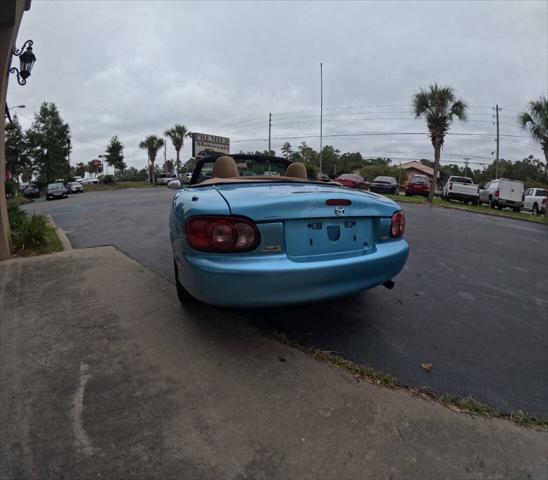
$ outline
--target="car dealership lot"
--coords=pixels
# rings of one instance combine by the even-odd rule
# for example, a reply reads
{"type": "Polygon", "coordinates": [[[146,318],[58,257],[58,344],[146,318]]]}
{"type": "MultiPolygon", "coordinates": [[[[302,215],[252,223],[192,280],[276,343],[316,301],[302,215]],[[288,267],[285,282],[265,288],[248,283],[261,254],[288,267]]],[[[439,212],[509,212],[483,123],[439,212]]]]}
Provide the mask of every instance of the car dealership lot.
{"type": "MultiPolygon", "coordinates": [[[[548,230],[545,226],[453,210],[403,204],[408,223],[406,236],[412,250],[405,270],[396,279],[396,287],[390,291],[380,287],[351,297],[329,302],[272,309],[230,310],[228,315],[258,325],[266,330],[277,330],[305,345],[337,352],[350,359],[390,373],[409,386],[434,390],[461,397],[469,396],[505,411],[522,409],[534,415],[548,415],[548,384],[546,372],[548,361],[546,278],[548,230]],[[430,374],[420,367],[420,363],[433,363],[430,374]]],[[[165,189],[151,189],[91,193],[53,202],[37,201],[25,208],[30,210],[50,213],[58,226],[65,230],[75,248],[100,245],[113,245],[172,281],[172,262],[168,236],[167,219],[172,191],[165,189]]],[[[219,309],[207,307],[212,315],[220,315],[219,309]]]]}

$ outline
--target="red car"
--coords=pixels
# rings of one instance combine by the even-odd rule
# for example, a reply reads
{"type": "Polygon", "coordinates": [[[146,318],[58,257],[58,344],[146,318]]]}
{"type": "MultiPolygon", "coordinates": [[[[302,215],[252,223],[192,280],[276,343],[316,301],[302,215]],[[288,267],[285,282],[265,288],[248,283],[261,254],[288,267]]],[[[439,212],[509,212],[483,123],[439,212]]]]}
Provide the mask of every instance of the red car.
{"type": "Polygon", "coordinates": [[[336,178],[335,179],[336,182],[348,188],[361,189],[367,189],[368,185],[364,178],[357,174],[343,174],[336,178]]]}
{"type": "Polygon", "coordinates": [[[430,179],[425,175],[415,174],[411,175],[408,181],[405,192],[406,196],[419,195],[427,197],[430,191],[430,179]]]}

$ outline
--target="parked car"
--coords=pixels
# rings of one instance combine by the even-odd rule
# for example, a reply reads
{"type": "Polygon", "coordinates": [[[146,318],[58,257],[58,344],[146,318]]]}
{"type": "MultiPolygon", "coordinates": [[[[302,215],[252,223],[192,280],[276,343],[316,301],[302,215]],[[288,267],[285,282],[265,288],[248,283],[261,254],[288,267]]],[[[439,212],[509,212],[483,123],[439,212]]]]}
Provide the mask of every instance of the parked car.
{"type": "Polygon", "coordinates": [[[99,182],[100,181],[96,178],[91,178],[92,177],[88,178],[84,178],[80,183],[83,185],[94,184],[98,184],[99,182]]]}
{"type": "Polygon", "coordinates": [[[23,196],[26,198],[39,198],[40,196],[40,191],[37,185],[33,184],[28,184],[26,188],[23,191],[23,196]]]}
{"type": "MultiPolygon", "coordinates": [[[[182,303],[197,299],[213,305],[257,307],[311,302],[343,296],[380,285],[394,287],[393,279],[404,267],[408,254],[408,245],[403,238],[405,219],[400,207],[392,200],[369,193],[341,187],[338,183],[308,180],[305,166],[282,158],[240,154],[232,155],[211,154],[197,161],[191,184],[174,195],[169,222],[177,293],[182,303]],[[277,165],[284,175],[264,177],[260,172],[254,176],[243,176],[236,163],[263,164],[265,168],[257,168],[258,172],[266,170],[268,165],[277,165]]],[[[170,188],[180,188],[181,182],[176,180],[169,183],[170,188]]]]}
{"type": "Polygon", "coordinates": [[[68,193],[63,183],[59,182],[57,183],[52,183],[47,186],[46,195],[46,199],[49,200],[59,198],[68,198],[68,193]]]}
{"type": "Polygon", "coordinates": [[[155,178],[155,181],[156,185],[167,185],[170,181],[178,179],[177,174],[173,173],[172,174],[168,174],[160,176],[155,178]]]}
{"type": "Polygon", "coordinates": [[[399,191],[399,186],[397,181],[394,177],[386,176],[377,176],[370,185],[370,191],[377,193],[384,193],[395,194],[399,191]]]}
{"type": "MultiPolygon", "coordinates": [[[[335,182],[336,182],[348,188],[359,189],[367,189],[367,182],[363,178],[363,177],[357,174],[343,174],[335,178],[335,182]]],[[[330,181],[326,180],[324,176],[321,181],[330,181]]]]}
{"type": "Polygon", "coordinates": [[[547,190],[539,188],[531,188],[524,192],[523,198],[523,202],[522,209],[526,211],[531,211],[534,215],[545,214],[548,194],[547,190]]]}
{"type": "Polygon", "coordinates": [[[428,176],[420,174],[414,174],[409,177],[405,191],[405,196],[418,195],[427,197],[430,192],[430,181],[428,176]]]}
{"type": "Polygon", "coordinates": [[[67,193],[72,194],[80,193],[84,193],[83,187],[81,183],[77,182],[68,182],[66,185],[67,193]]]}
{"type": "Polygon", "coordinates": [[[501,209],[507,207],[511,208],[518,213],[521,209],[524,189],[523,182],[506,179],[496,179],[486,184],[486,186],[479,192],[479,199],[481,203],[486,203],[492,208],[497,208],[501,209]]]}
{"type": "Polygon", "coordinates": [[[449,200],[458,200],[463,202],[466,204],[471,203],[474,205],[478,205],[479,199],[479,186],[473,182],[472,178],[460,176],[450,176],[442,190],[442,198],[449,200]]]}

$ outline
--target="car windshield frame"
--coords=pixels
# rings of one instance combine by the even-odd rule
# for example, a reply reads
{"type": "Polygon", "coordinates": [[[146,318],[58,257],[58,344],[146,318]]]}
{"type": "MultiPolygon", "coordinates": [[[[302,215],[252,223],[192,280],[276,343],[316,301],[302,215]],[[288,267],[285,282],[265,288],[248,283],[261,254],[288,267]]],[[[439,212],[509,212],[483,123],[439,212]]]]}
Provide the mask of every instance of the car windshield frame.
{"type": "Polygon", "coordinates": [[[409,179],[409,183],[416,183],[423,184],[423,183],[427,184],[430,182],[429,181],[428,177],[421,175],[412,175],[409,179]]]}
{"type": "Polygon", "coordinates": [[[468,177],[456,176],[451,178],[451,182],[461,183],[466,184],[473,184],[473,180],[470,178],[468,177]]]}
{"type": "MultiPolygon", "coordinates": [[[[274,165],[281,167],[281,170],[285,171],[292,162],[284,158],[257,154],[229,154],[228,156],[232,157],[237,164],[245,162],[259,161],[264,162],[271,172],[274,165]]],[[[210,154],[198,159],[190,181],[189,186],[198,186],[204,181],[213,178],[209,175],[202,175],[202,169],[206,163],[214,163],[216,159],[227,154],[217,153],[219,154],[210,154]]],[[[245,178],[244,174],[241,178],[245,178]]]]}
{"type": "Polygon", "coordinates": [[[363,183],[364,182],[364,178],[361,175],[357,174],[350,174],[346,173],[348,174],[342,174],[339,176],[338,176],[336,180],[338,179],[345,180],[351,180],[357,182],[363,183]]]}
{"type": "Polygon", "coordinates": [[[378,176],[372,181],[375,182],[380,182],[393,184],[397,183],[396,179],[394,177],[384,176],[378,176]]]}

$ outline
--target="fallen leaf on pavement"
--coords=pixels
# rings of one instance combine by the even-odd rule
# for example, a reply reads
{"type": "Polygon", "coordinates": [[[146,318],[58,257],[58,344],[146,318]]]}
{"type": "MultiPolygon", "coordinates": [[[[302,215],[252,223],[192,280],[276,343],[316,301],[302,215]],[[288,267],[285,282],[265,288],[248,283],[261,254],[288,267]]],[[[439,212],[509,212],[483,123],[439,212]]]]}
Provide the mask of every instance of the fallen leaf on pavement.
{"type": "Polygon", "coordinates": [[[424,371],[430,372],[432,369],[432,363],[421,363],[420,365],[422,369],[426,370],[424,371]]]}

